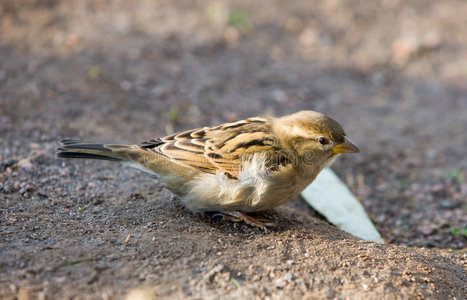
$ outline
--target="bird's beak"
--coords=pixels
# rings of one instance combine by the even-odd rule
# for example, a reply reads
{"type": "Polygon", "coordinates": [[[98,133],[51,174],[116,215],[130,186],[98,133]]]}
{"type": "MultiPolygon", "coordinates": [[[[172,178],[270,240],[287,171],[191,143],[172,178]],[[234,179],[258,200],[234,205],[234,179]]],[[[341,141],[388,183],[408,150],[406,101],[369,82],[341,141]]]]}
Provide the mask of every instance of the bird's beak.
{"type": "Polygon", "coordinates": [[[344,142],[333,147],[332,148],[333,153],[337,154],[346,153],[359,153],[360,151],[360,149],[356,146],[354,142],[352,142],[349,138],[345,137],[344,136],[345,140],[344,142]]]}

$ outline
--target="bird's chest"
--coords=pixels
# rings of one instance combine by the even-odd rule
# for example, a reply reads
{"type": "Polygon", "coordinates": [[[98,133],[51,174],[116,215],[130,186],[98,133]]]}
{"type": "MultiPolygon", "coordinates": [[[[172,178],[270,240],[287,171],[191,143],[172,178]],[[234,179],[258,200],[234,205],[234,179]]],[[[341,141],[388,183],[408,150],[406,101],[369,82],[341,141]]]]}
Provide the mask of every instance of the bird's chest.
{"type": "Polygon", "coordinates": [[[304,173],[299,169],[289,166],[285,166],[276,171],[264,171],[258,168],[247,170],[241,173],[238,179],[232,179],[220,174],[204,174],[186,184],[181,195],[186,206],[193,211],[209,211],[238,210],[246,212],[251,212],[264,210],[273,208],[283,204],[289,201],[298,195],[315,177],[315,173],[304,173]]]}
{"type": "Polygon", "coordinates": [[[286,203],[296,197],[316,176],[315,174],[305,174],[295,168],[291,168],[287,169],[285,168],[277,172],[272,172],[266,176],[258,179],[254,187],[254,192],[251,193],[247,202],[250,206],[250,211],[266,210],[286,203]]]}

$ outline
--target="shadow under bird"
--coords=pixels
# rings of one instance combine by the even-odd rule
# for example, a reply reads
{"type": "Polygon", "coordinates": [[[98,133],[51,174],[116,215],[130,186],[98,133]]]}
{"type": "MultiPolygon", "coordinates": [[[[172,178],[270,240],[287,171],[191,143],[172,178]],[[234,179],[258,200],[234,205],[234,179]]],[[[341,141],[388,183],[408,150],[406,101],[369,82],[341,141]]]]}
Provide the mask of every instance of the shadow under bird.
{"type": "Polygon", "coordinates": [[[176,195],[180,196],[185,206],[193,212],[216,212],[231,220],[242,220],[251,225],[263,228],[274,224],[254,218],[246,213],[270,209],[290,201],[311,183],[322,169],[331,165],[340,154],[361,152],[357,146],[348,138],[340,124],[326,115],[313,111],[300,111],[280,118],[256,117],[211,127],[198,128],[147,141],[134,145],[84,143],[76,140],[63,140],[55,155],[61,158],[80,158],[116,161],[155,175],[162,184],[176,195]]]}

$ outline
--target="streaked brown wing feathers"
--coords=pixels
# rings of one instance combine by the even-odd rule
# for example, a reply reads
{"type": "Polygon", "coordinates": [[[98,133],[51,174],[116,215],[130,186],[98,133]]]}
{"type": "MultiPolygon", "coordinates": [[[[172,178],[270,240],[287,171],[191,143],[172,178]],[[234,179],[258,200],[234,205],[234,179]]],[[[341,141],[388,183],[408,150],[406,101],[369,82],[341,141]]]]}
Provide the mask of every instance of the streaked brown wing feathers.
{"type": "MultiPolygon", "coordinates": [[[[208,173],[225,173],[232,178],[236,178],[240,172],[244,161],[252,158],[255,153],[271,150],[276,150],[280,149],[279,142],[271,132],[271,126],[268,118],[252,118],[231,123],[227,123],[219,126],[194,129],[164,137],[158,140],[154,140],[162,143],[151,149],[145,148],[165,156],[175,162],[195,168],[208,173]]],[[[142,143],[143,147],[148,143],[142,143]]]]}

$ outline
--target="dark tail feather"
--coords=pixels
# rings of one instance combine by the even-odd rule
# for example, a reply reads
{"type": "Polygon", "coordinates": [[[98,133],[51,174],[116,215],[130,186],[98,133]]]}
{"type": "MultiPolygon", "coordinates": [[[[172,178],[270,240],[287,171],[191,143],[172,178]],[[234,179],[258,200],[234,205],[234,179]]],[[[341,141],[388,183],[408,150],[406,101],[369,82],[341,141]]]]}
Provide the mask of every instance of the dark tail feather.
{"type": "Polygon", "coordinates": [[[61,151],[59,147],[57,150],[56,157],[61,158],[73,158],[92,159],[105,160],[121,162],[122,160],[117,158],[109,157],[104,155],[85,153],[73,152],[61,151]]]}
{"type": "Polygon", "coordinates": [[[125,145],[108,145],[89,143],[84,143],[78,140],[61,140],[60,143],[60,147],[56,148],[56,157],[63,158],[72,158],[93,159],[114,161],[121,162],[127,160],[123,158],[122,159],[121,154],[113,152],[115,150],[129,147],[125,145]]]}
{"type": "Polygon", "coordinates": [[[59,144],[62,146],[67,145],[79,144],[84,142],[81,140],[65,139],[60,141],[59,140],[59,144]]]}

